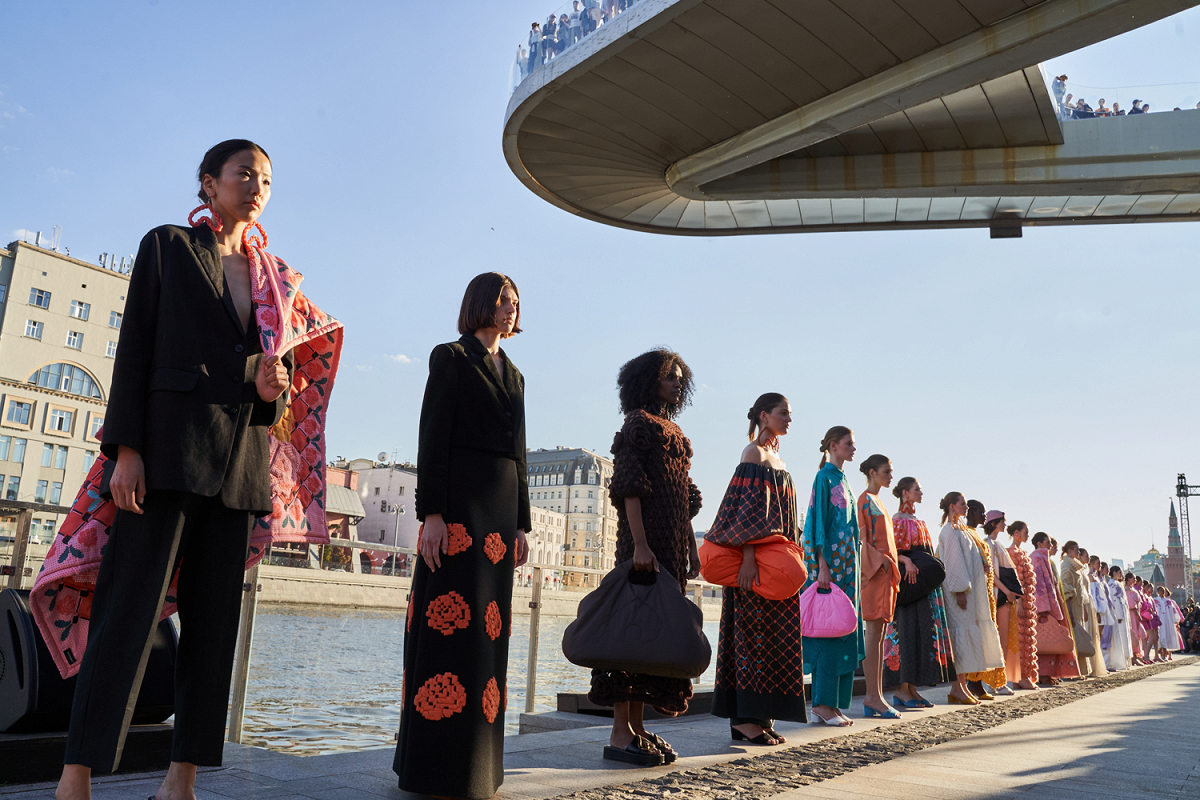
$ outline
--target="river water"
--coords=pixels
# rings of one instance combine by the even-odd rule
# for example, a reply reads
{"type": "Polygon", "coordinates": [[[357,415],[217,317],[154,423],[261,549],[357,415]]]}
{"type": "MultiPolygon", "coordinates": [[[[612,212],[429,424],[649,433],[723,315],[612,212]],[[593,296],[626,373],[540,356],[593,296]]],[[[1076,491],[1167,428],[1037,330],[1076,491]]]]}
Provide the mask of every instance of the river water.
{"type": "MultiPolygon", "coordinates": [[[[258,605],[244,719],[243,743],[298,755],[315,755],[340,751],[394,747],[398,725],[405,612],[301,606],[258,605]]],[[[588,690],[589,671],[566,662],[560,647],[563,632],[573,617],[541,617],[535,711],[555,711],[558,692],[588,690]]],[[[507,736],[517,734],[519,717],[524,708],[530,617],[513,616],[508,678],[509,702],[505,718],[507,736]]],[[[708,621],[704,629],[714,649],[713,662],[698,684],[714,683],[717,622],[708,621]]]]}

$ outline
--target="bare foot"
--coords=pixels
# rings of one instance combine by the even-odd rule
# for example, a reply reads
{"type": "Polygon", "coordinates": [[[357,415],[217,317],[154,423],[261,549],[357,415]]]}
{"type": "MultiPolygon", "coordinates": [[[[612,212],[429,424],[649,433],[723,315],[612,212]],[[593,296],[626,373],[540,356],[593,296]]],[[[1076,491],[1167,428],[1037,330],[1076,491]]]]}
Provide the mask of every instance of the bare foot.
{"type": "Polygon", "coordinates": [[[82,765],[70,764],[64,766],[55,794],[55,800],[91,800],[90,783],[90,768],[82,765]]]}

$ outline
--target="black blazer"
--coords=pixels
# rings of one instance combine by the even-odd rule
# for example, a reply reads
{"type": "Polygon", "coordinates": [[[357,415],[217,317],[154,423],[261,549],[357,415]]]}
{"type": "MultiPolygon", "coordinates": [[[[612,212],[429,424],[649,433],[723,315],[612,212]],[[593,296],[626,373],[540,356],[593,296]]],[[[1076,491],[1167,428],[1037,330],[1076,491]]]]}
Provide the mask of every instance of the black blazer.
{"type": "MultiPolygon", "coordinates": [[[[268,405],[258,397],[255,382],[262,357],[260,337],[252,314],[250,331],[243,330],[226,281],[214,233],[206,227],[186,228],[168,225],[154,229],[143,238],[132,271],[116,355],[101,450],[113,460],[121,444],[140,452],[145,464],[147,490],[182,490],[209,497],[219,495],[226,507],[264,514],[271,511],[268,428],[282,418],[289,392],[268,405]]],[[[291,373],[291,354],[284,357],[291,373]]]]}
{"type": "Polygon", "coordinates": [[[524,378],[501,348],[500,353],[505,367],[503,380],[483,344],[471,333],[454,342],[439,345],[432,350],[420,421],[416,507],[418,519],[423,521],[428,514],[443,514],[447,507],[449,457],[451,448],[465,448],[487,452],[516,461],[518,476],[518,528],[529,532],[531,525],[527,470],[524,401],[524,378]]]}

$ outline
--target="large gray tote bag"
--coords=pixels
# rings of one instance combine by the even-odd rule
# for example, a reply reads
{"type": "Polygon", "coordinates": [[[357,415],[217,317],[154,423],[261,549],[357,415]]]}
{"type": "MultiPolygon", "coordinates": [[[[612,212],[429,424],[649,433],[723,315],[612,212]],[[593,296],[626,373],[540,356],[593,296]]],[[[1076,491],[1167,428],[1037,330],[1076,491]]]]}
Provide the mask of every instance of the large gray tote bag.
{"type": "Polygon", "coordinates": [[[631,560],[618,565],[606,575],[597,588],[580,602],[576,620],[567,627],[562,642],[563,653],[570,662],[583,667],[608,671],[623,671],[675,678],[696,678],[705,672],[711,660],[711,646],[703,631],[703,611],[682,594],[676,581],[663,573],[633,571],[631,560]]]}

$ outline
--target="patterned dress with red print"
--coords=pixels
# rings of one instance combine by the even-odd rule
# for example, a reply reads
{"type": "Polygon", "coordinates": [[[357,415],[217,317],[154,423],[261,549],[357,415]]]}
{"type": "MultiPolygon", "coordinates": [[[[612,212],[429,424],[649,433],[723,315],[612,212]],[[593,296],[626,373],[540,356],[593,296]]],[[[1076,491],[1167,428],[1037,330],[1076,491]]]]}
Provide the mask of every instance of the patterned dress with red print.
{"type": "MultiPolygon", "coordinates": [[[[953,680],[952,653],[946,616],[944,593],[940,585],[924,598],[910,604],[897,606],[894,619],[885,630],[883,686],[907,683],[917,686],[931,686],[953,680]]],[[[915,516],[915,506],[911,503],[902,503],[899,512],[892,517],[894,536],[898,554],[908,555],[915,549],[932,555],[934,546],[926,524],[915,516]]]]}
{"type": "MultiPolygon", "coordinates": [[[[731,725],[754,724],[771,729],[775,720],[806,721],[799,593],[786,600],[772,601],[734,586],[724,588],[718,640],[716,673],[712,712],[716,716],[730,719],[731,725]]],[[[705,540],[736,548],[770,536],[782,536],[798,544],[799,532],[795,490],[790,473],[759,464],[741,463],[737,468],[705,540]]]]}

